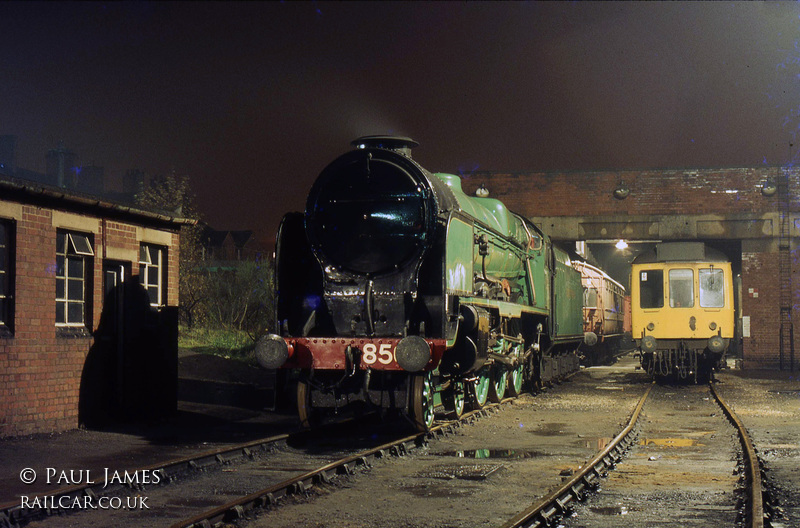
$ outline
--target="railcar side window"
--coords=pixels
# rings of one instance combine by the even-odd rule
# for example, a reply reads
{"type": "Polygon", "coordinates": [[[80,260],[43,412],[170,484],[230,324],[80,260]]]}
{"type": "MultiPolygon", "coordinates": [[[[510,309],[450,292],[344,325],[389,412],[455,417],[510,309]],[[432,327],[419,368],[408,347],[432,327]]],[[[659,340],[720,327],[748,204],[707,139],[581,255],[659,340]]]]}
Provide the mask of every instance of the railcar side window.
{"type": "Polygon", "coordinates": [[[706,308],[720,308],[724,307],[724,279],[723,270],[711,268],[709,269],[699,269],[699,294],[700,306],[706,308]]]}
{"type": "Polygon", "coordinates": [[[640,271],[639,277],[640,295],[640,307],[644,309],[653,308],[659,308],[663,307],[664,290],[663,289],[663,270],[646,270],[640,271]]]}
{"type": "Polygon", "coordinates": [[[694,280],[693,270],[689,269],[671,269],[669,272],[669,284],[670,306],[674,308],[681,307],[694,307],[694,280]]]}

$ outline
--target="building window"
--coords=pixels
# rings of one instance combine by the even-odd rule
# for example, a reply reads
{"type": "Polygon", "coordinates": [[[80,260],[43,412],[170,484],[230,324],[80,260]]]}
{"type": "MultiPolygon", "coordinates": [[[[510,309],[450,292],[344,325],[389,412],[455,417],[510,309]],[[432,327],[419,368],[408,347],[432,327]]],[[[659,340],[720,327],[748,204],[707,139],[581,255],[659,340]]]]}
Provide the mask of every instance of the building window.
{"type": "Polygon", "coordinates": [[[57,231],[56,263],[56,326],[63,327],[87,327],[88,312],[87,306],[90,291],[92,266],[94,253],[90,236],[82,233],[63,231],[57,231]]]}
{"type": "Polygon", "coordinates": [[[0,221],[0,337],[5,333],[11,333],[13,326],[13,288],[14,284],[13,269],[14,260],[13,255],[14,244],[13,243],[13,226],[12,222],[4,221],[0,221]]]}
{"type": "Polygon", "coordinates": [[[162,307],[166,305],[166,248],[160,246],[149,244],[141,244],[140,248],[139,271],[140,284],[146,289],[152,307],[162,307]]]}

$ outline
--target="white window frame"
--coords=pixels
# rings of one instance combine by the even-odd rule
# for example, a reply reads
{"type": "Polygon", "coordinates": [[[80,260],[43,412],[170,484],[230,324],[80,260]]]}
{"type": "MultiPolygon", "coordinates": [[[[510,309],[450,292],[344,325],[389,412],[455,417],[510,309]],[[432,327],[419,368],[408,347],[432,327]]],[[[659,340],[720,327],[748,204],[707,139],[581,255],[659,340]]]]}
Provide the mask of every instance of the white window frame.
{"type": "Polygon", "coordinates": [[[59,230],[57,234],[56,259],[56,327],[73,328],[86,327],[88,310],[90,289],[89,287],[92,275],[94,251],[92,247],[91,234],[82,233],[73,231],[59,230]],[[70,307],[80,305],[81,309],[79,318],[70,318],[70,307]],[[80,299],[75,296],[75,291],[70,288],[71,284],[79,284],[80,299]],[[80,265],[80,273],[74,273],[71,264],[80,265]],[[63,248],[59,247],[60,236],[64,236],[63,248]]]}
{"type": "Polygon", "coordinates": [[[167,248],[159,245],[142,242],[140,246],[139,271],[139,282],[144,287],[147,292],[151,307],[160,308],[166,306],[166,281],[165,266],[167,265],[166,252],[167,248]]]}

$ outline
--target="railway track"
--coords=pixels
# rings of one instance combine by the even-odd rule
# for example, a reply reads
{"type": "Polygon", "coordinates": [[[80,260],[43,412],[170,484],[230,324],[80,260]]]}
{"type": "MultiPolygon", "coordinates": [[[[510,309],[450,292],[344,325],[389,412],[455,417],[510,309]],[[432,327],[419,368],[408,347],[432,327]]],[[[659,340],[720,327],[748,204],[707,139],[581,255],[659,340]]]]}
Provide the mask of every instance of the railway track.
{"type": "MultiPolygon", "coordinates": [[[[655,524],[674,526],[707,526],[709,522],[723,524],[733,516],[733,521],[729,524],[757,528],[769,526],[769,515],[765,514],[764,501],[765,491],[762,483],[760,463],[749,435],[742,422],[711,384],[708,390],[734,429],[741,448],[740,490],[728,493],[717,491],[710,504],[700,502],[709,494],[697,493],[692,497],[701,500],[693,506],[679,505],[666,494],[643,490],[642,479],[630,479],[627,487],[611,480],[605,482],[603,495],[611,495],[599,505],[585,505],[576,516],[576,527],[608,526],[608,515],[628,515],[634,508],[635,494],[646,495],[640,502],[660,500],[672,504],[666,508],[656,508],[653,504],[639,508],[639,512],[658,509],[655,524]],[[728,499],[744,496],[730,502],[727,508],[718,504],[719,494],[728,499]],[[697,515],[696,511],[704,509],[712,515],[697,515]],[[588,512],[595,512],[597,519],[591,519],[588,512]]],[[[652,426],[636,427],[650,392],[650,388],[642,397],[627,425],[618,436],[577,474],[551,493],[503,525],[503,528],[513,528],[549,526],[554,520],[572,516],[573,502],[582,501],[588,492],[597,490],[602,477],[609,476],[609,471],[619,463],[625,454],[635,448],[636,437],[641,430],[656,429],[652,426]]],[[[674,466],[660,472],[657,468],[645,476],[650,482],[667,481],[679,487],[692,479],[692,463],[682,456],[680,460],[690,472],[675,476],[674,466]]],[[[689,437],[687,442],[681,443],[676,439],[645,439],[638,443],[645,446],[696,446],[704,444],[689,437]]],[[[653,525],[653,515],[648,517],[650,524],[642,521],[641,516],[635,521],[632,515],[626,518],[626,526],[653,525]]],[[[710,457],[706,462],[706,478],[715,474],[714,461],[710,457]]],[[[619,469],[631,475],[641,473],[641,469],[624,468],[622,463],[619,469]]],[[[662,455],[650,455],[645,459],[649,462],[658,462],[662,455]]],[[[678,390],[690,391],[696,395],[698,387],[682,387],[678,390]]],[[[702,485],[709,484],[699,473],[695,477],[702,485]]],[[[712,436],[708,430],[696,438],[712,436]]],[[[574,524],[568,519],[561,523],[568,527],[574,524]]],[[[717,417],[712,413],[707,421],[716,421],[717,417]]],[[[724,442],[712,442],[708,439],[706,444],[719,445],[724,442]]],[[[701,420],[694,420],[691,425],[696,428],[701,420]]],[[[708,429],[708,423],[703,423],[699,429],[708,429]]],[[[725,481],[723,468],[719,481],[725,481]]],[[[662,398],[666,389],[659,387],[662,398]]],[[[697,398],[694,402],[688,406],[697,405],[697,398]]],[[[658,419],[651,417],[651,423],[658,419]]]]}
{"type": "MultiPolygon", "coordinates": [[[[427,444],[428,440],[450,434],[460,427],[497,411],[502,404],[488,404],[482,409],[464,414],[460,419],[440,423],[431,432],[399,437],[360,451],[356,448],[362,443],[375,444],[375,425],[365,425],[358,420],[350,420],[313,429],[278,435],[128,471],[132,474],[148,474],[152,485],[98,482],[62,488],[37,498],[34,507],[24,507],[17,502],[0,505],[0,528],[19,528],[33,523],[37,526],[95,526],[166,525],[165,519],[173,517],[172,527],[209,527],[240,518],[255,509],[272,506],[287,496],[304,493],[316,484],[329,483],[339,475],[351,475],[361,468],[368,468],[374,460],[389,457],[402,457],[427,444]],[[215,497],[198,501],[192,487],[208,488],[207,484],[197,481],[240,481],[245,479],[251,488],[253,481],[270,483],[240,496],[241,483],[229,482],[218,487],[228,489],[235,497],[224,502],[215,497]],[[314,438],[334,438],[351,443],[354,447],[322,446],[314,438]],[[148,496],[138,509],[130,507],[130,496],[142,497],[145,492],[148,496]],[[360,439],[354,438],[351,431],[370,426],[360,439]],[[315,453],[302,450],[303,446],[316,442],[315,453]],[[104,507],[74,507],[74,505],[102,504],[101,499],[106,499],[104,507]],[[194,511],[187,517],[183,517],[180,511],[194,511]],[[111,498],[127,497],[117,502],[111,498]]],[[[389,425],[389,435],[397,435],[389,425]]]]}
{"type": "MultiPolygon", "coordinates": [[[[426,527],[441,526],[543,526],[558,521],[566,526],[591,526],[591,512],[606,512],[596,526],[616,525],[606,515],[628,515],[624,521],[632,526],[638,507],[629,501],[626,512],[616,499],[622,495],[630,497],[629,490],[615,491],[618,484],[636,473],[626,466],[637,463],[654,471],[672,456],[652,454],[671,449],[677,455],[691,448],[654,445],[653,427],[663,427],[660,406],[674,411],[676,421],[686,421],[686,416],[678,417],[682,406],[690,410],[694,439],[716,437],[717,446],[727,445],[733,453],[734,436],[730,431],[713,433],[704,418],[724,425],[720,409],[707,389],[695,387],[671,388],[651,385],[631,373],[598,376],[593,368],[558,390],[489,407],[458,422],[443,423],[432,432],[383,441],[366,431],[351,437],[347,446],[319,443],[288,434],[153,467],[170,485],[120,489],[112,493],[154,496],[166,493],[146,511],[113,511],[95,519],[91,513],[49,516],[31,511],[26,518],[11,509],[3,510],[7,526],[22,526],[34,520],[34,526],[123,526],[220,527],[239,520],[254,528],[309,525],[330,528],[353,525],[426,527]],[[369,474],[355,479],[351,476],[369,467],[369,474]],[[619,430],[614,439],[597,440],[619,430]],[[476,420],[492,413],[493,420],[476,420]],[[625,412],[627,423],[619,422],[625,412]],[[520,512],[525,503],[533,505],[520,512]]],[[[755,467],[738,472],[748,482],[748,496],[732,491],[719,495],[730,502],[725,508],[712,504],[708,518],[725,525],[724,519],[735,518],[739,525],[765,527],[758,485],[760,473],[755,467]]],[[[732,490],[739,479],[728,468],[720,478],[732,490]]],[[[757,460],[750,442],[745,441],[741,461],[757,460]]],[[[65,490],[68,494],[85,496],[109,490],[65,490]]],[[[726,455],[731,469],[736,455],[726,455]]],[[[680,437],[673,423],[673,437],[680,437]]]]}

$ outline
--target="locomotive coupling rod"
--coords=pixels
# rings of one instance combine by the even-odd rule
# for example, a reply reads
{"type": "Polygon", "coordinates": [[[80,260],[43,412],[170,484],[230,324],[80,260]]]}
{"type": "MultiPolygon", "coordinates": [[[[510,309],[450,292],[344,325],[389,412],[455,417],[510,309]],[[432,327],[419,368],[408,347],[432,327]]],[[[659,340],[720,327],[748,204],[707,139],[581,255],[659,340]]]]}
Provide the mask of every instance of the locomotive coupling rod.
{"type": "Polygon", "coordinates": [[[515,368],[518,366],[518,362],[515,357],[514,359],[507,356],[502,355],[494,352],[491,352],[487,355],[495,361],[499,362],[510,368],[515,368]]]}

